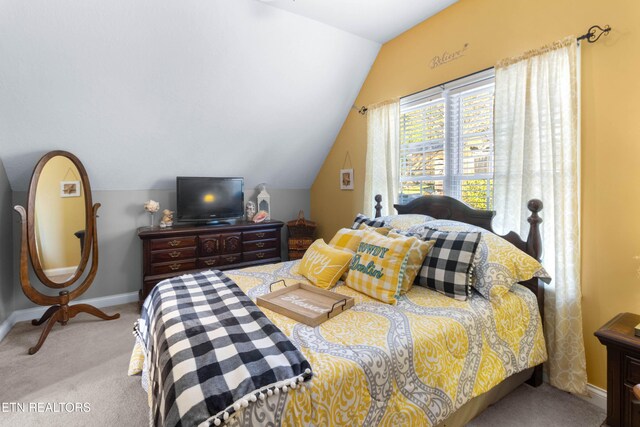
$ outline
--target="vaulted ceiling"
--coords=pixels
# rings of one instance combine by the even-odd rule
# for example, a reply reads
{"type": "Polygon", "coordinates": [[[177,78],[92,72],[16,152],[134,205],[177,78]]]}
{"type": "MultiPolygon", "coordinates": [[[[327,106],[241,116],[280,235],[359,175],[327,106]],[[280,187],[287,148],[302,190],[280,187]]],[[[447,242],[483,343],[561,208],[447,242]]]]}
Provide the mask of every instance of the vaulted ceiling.
{"type": "Polygon", "coordinates": [[[453,1],[385,0],[354,1],[298,0],[292,5],[280,0],[268,4],[253,0],[172,1],[168,0],[61,0],[0,0],[0,155],[14,191],[26,189],[33,166],[44,153],[56,149],[70,150],[82,160],[90,175],[94,189],[121,190],[172,188],[177,175],[206,176],[245,176],[248,187],[263,182],[278,188],[310,188],[380,48],[380,43],[415,24],[453,1]],[[391,14],[403,2],[412,12],[412,16],[391,14]],[[339,6],[350,17],[350,24],[337,13],[339,6]],[[354,4],[363,8],[358,18],[354,4]],[[418,3],[428,3],[417,13],[418,3]]]}

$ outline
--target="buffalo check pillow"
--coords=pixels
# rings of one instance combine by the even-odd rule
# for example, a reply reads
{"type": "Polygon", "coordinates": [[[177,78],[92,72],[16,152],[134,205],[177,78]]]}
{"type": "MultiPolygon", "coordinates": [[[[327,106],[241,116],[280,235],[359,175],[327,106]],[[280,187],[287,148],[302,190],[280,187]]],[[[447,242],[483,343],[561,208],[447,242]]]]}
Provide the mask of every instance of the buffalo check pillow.
{"type": "Polygon", "coordinates": [[[474,279],[472,285],[479,293],[489,300],[499,302],[506,293],[510,291],[514,284],[536,277],[546,283],[550,283],[551,278],[542,265],[535,259],[519,249],[502,237],[482,228],[461,222],[449,220],[433,220],[419,226],[412,227],[409,232],[421,235],[428,229],[446,232],[456,231],[461,232],[479,232],[481,236],[475,255],[473,263],[473,271],[474,279]]]}
{"type": "Polygon", "coordinates": [[[371,218],[359,212],[355,218],[353,224],[351,228],[355,230],[360,229],[360,226],[363,224],[368,226],[377,228],[386,226],[382,218],[371,218]]]}
{"type": "Polygon", "coordinates": [[[466,300],[468,297],[474,258],[481,235],[475,232],[442,232],[425,228],[421,235],[422,240],[434,240],[435,244],[424,260],[418,276],[416,279],[418,284],[435,290],[457,300],[466,300]]]}
{"type": "Polygon", "coordinates": [[[359,229],[362,224],[372,227],[378,228],[383,227],[387,227],[391,229],[402,231],[407,231],[410,227],[420,225],[432,220],[434,220],[434,218],[430,216],[419,214],[388,215],[376,218],[370,218],[360,212],[354,220],[354,224],[352,225],[352,229],[359,229]]]}

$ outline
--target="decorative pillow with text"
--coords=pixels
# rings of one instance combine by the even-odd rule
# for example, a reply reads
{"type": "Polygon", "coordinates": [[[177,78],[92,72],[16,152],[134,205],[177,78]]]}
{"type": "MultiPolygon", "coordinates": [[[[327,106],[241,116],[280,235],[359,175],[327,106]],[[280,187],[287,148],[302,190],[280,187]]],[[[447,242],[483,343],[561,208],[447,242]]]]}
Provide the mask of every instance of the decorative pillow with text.
{"type": "Polygon", "coordinates": [[[334,286],[349,266],[353,256],[352,252],[335,248],[328,245],[321,239],[317,239],[306,251],[298,267],[298,272],[305,277],[316,286],[324,289],[328,289],[334,286]]]}
{"type": "Polygon", "coordinates": [[[346,279],[346,285],[354,289],[380,301],[391,304],[396,304],[400,291],[405,272],[408,257],[413,241],[409,239],[392,239],[375,232],[366,230],[349,267],[349,273],[346,279]]]}

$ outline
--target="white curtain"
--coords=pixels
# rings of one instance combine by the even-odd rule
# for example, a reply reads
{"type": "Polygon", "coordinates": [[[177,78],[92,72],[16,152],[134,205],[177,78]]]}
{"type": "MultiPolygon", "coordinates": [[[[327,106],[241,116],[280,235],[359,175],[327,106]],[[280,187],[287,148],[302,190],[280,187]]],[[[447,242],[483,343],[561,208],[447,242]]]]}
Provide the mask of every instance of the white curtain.
{"type": "Polygon", "coordinates": [[[545,288],[545,332],[549,358],[546,368],[551,385],[573,393],[586,394],[586,367],[582,327],[580,273],[580,114],[579,47],[574,36],[535,51],[528,52],[521,57],[502,61],[496,66],[495,85],[495,158],[494,203],[498,216],[495,222],[504,230],[515,230],[525,237],[528,229],[526,203],[532,197],[542,200],[544,207],[542,211],[543,264],[554,280],[545,288]]]}
{"type": "Polygon", "coordinates": [[[382,194],[382,215],[395,213],[393,205],[398,199],[399,169],[399,100],[396,99],[369,107],[367,113],[367,142],[366,165],[364,188],[364,213],[373,216],[375,203],[374,198],[376,194],[382,194]]]}

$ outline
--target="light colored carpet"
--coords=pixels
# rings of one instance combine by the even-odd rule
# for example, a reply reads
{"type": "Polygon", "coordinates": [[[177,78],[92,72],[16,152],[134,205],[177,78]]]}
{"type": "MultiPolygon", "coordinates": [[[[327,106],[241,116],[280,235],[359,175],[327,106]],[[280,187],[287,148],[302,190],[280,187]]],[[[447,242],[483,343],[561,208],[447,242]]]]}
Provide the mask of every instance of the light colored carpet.
{"type": "MultiPolygon", "coordinates": [[[[63,327],[56,325],[40,351],[34,356],[27,355],[27,349],[36,343],[43,326],[35,327],[27,322],[18,323],[0,344],[0,404],[25,403],[25,413],[0,411],[0,425],[5,426],[144,426],[148,425],[147,397],[140,385],[140,378],[126,376],[130,353],[133,345],[132,326],[138,316],[137,303],[105,309],[108,314],[119,312],[122,318],[111,321],[103,321],[82,313],[63,327]],[[46,413],[28,412],[30,402],[52,403],[69,402],[90,405],[90,412],[62,413],[46,413]]],[[[599,426],[605,418],[604,412],[578,398],[546,385],[536,388],[523,385],[479,416],[470,425],[474,427],[495,426],[599,426]]]]}
{"type": "Polygon", "coordinates": [[[526,385],[522,385],[494,405],[488,408],[470,423],[469,427],[536,427],[540,426],[549,427],[593,427],[600,426],[606,418],[606,412],[599,408],[569,393],[563,392],[546,384],[536,388],[526,385]]]}
{"type": "Polygon", "coordinates": [[[5,426],[63,426],[148,426],[147,396],[140,386],[140,377],[128,377],[126,373],[133,344],[132,326],[138,315],[137,304],[133,303],[105,309],[106,314],[120,313],[121,317],[117,320],[105,321],[83,313],[70,320],[66,326],[55,325],[39,352],[30,357],[26,351],[37,342],[43,326],[36,327],[27,322],[17,323],[0,345],[0,402],[26,403],[25,412],[0,413],[0,425],[5,426]],[[57,402],[86,403],[90,404],[90,412],[62,413],[37,413],[28,412],[30,402],[52,403],[57,402]]]}

